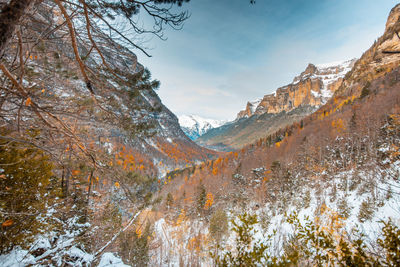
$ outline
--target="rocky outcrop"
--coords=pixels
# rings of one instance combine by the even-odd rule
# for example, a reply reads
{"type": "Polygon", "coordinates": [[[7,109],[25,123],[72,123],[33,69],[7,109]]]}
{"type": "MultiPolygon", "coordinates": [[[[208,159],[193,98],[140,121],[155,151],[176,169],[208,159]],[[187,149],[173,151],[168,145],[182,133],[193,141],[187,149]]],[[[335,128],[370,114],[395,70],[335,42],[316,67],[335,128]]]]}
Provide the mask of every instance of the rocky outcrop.
{"type": "Polygon", "coordinates": [[[396,23],[400,20],[400,4],[398,4],[392,9],[389,15],[386,25],[385,31],[386,33],[389,29],[394,27],[396,23]]]}
{"type": "Polygon", "coordinates": [[[275,93],[267,95],[266,94],[254,109],[254,102],[248,102],[245,110],[238,112],[237,119],[249,117],[255,114],[260,115],[266,113],[275,114],[283,111],[287,112],[301,106],[310,106],[315,107],[324,104],[340,86],[346,73],[353,67],[355,60],[349,60],[349,61],[318,65],[310,64],[307,67],[299,76],[295,77],[291,84],[278,88],[275,93]]]}
{"type": "Polygon", "coordinates": [[[259,100],[251,101],[247,102],[247,104],[245,110],[239,112],[237,116],[239,118],[249,117],[253,115],[256,109],[262,100],[260,98],[259,100]]]}
{"type": "Polygon", "coordinates": [[[239,113],[236,120],[221,127],[213,129],[195,140],[200,145],[223,151],[228,151],[240,148],[272,133],[279,129],[298,121],[315,111],[318,107],[326,103],[342,84],[345,75],[353,67],[355,60],[317,65],[309,64],[305,70],[299,75],[294,78],[291,84],[278,88],[275,93],[266,95],[261,99],[254,101],[248,102],[245,109],[239,113]]]}

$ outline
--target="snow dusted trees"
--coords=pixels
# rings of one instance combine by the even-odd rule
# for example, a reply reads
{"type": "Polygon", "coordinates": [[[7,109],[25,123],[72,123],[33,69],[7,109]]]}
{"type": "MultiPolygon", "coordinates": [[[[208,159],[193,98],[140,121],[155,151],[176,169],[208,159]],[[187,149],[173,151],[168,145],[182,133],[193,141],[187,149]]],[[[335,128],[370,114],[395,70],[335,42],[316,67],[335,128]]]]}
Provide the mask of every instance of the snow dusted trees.
{"type": "Polygon", "coordinates": [[[273,254],[273,235],[265,236],[260,240],[255,238],[255,226],[258,222],[257,216],[244,213],[232,221],[232,230],[236,236],[234,250],[222,249],[219,254],[211,253],[217,266],[308,266],[398,266],[400,262],[400,229],[392,221],[382,222],[381,235],[376,241],[377,247],[372,249],[366,245],[364,236],[354,229],[355,236],[351,236],[346,230],[343,218],[325,207],[321,217],[313,221],[308,218],[300,220],[298,214],[287,215],[285,221],[293,230],[284,245],[283,251],[277,254],[273,254]]]}

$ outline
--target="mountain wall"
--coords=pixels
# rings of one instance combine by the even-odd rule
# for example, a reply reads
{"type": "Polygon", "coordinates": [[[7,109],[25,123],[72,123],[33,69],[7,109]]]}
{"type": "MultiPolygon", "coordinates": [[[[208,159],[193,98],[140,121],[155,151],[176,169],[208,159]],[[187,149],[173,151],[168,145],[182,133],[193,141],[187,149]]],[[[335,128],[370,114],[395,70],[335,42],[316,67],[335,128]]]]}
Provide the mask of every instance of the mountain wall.
{"type": "Polygon", "coordinates": [[[350,71],[356,60],[355,59],[347,61],[316,65],[310,63],[302,73],[294,78],[291,84],[278,88],[275,93],[266,95],[262,98],[254,101],[248,102],[245,109],[239,112],[235,121],[214,129],[212,129],[196,140],[197,143],[203,146],[222,151],[229,151],[240,148],[257,140],[279,129],[298,121],[315,111],[319,107],[327,102],[340,86],[347,72],[350,71]]]}
{"type": "Polygon", "coordinates": [[[266,95],[262,99],[247,103],[246,109],[238,113],[237,119],[249,117],[255,114],[260,115],[264,113],[268,113],[275,114],[284,111],[288,112],[300,106],[304,106],[306,105],[315,107],[325,103],[340,86],[346,73],[350,71],[355,62],[355,59],[348,61],[317,65],[309,64],[305,70],[298,76],[296,76],[291,84],[278,88],[275,93],[266,95]]]}

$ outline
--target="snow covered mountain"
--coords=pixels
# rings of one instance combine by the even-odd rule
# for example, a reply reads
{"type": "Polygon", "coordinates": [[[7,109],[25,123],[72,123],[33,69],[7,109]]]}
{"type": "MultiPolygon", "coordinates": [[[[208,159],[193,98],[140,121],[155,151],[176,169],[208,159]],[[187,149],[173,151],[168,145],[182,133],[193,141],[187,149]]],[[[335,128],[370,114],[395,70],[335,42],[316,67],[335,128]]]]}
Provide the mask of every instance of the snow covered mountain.
{"type": "Polygon", "coordinates": [[[222,121],[211,119],[203,118],[199,116],[195,115],[183,115],[178,117],[179,121],[179,123],[183,131],[190,139],[194,140],[204,134],[211,129],[219,127],[225,124],[226,122],[227,121],[222,121]]]}

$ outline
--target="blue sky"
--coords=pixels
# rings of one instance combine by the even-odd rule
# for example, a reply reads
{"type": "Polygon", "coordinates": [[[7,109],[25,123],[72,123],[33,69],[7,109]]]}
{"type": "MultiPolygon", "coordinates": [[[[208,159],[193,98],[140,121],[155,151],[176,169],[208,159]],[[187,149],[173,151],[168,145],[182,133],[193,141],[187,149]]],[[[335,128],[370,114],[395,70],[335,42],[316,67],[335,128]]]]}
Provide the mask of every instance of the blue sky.
{"type": "Polygon", "coordinates": [[[180,31],[166,30],[167,42],[153,37],[145,43],[153,57],[149,58],[137,51],[139,61],[149,68],[155,78],[162,82],[158,93],[164,104],[177,115],[195,114],[208,118],[230,120],[235,118],[237,113],[246,106],[247,101],[256,99],[273,92],[276,88],[291,82],[294,76],[304,70],[309,63],[319,64],[358,57],[383,33],[387,17],[391,9],[398,1],[384,0],[257,0],[256,5],[250,5],[247,0],[192,0],[182,8],[189,10],[191,16],[180,31]]]}

